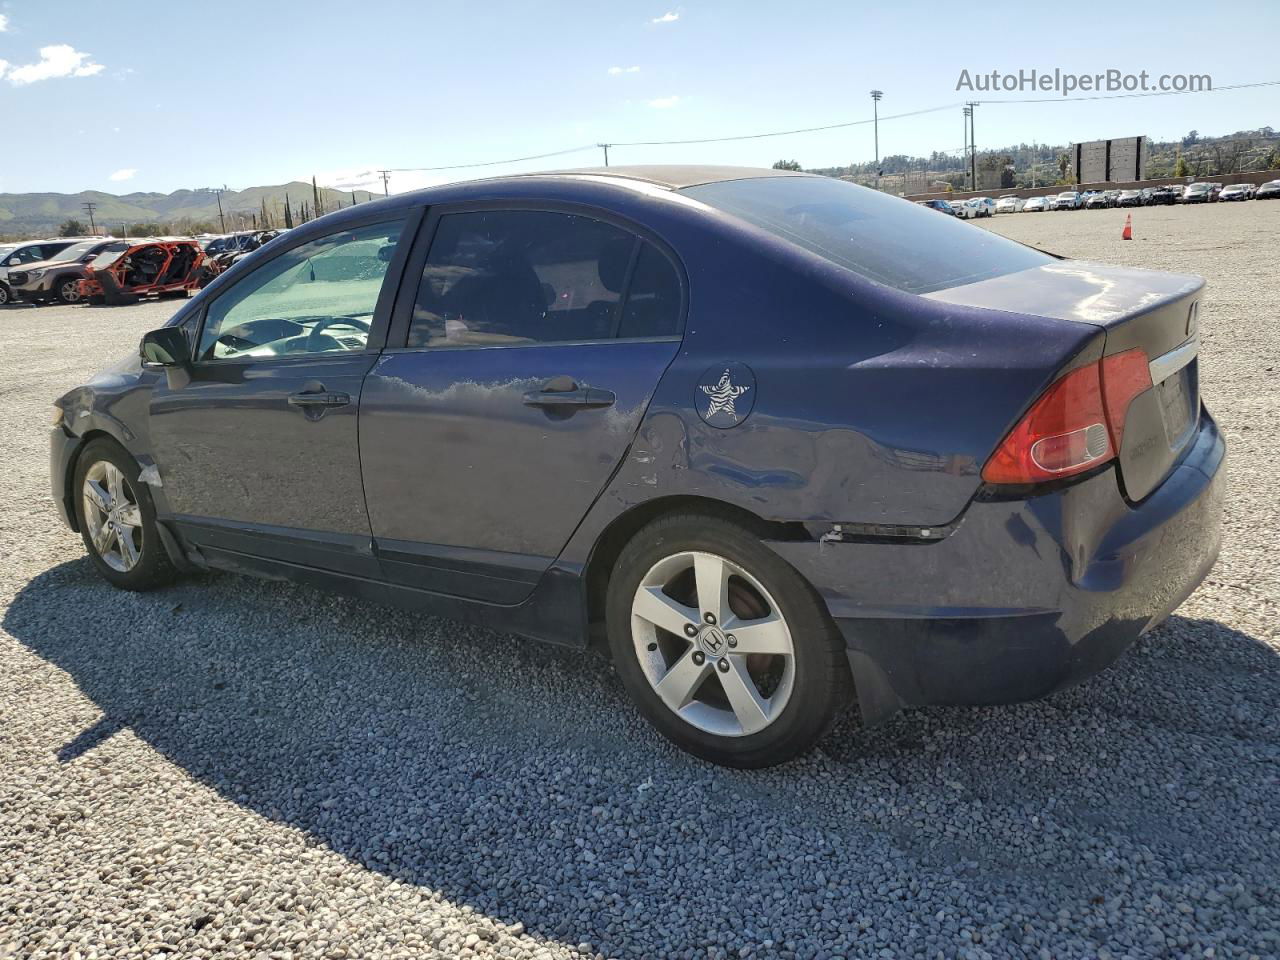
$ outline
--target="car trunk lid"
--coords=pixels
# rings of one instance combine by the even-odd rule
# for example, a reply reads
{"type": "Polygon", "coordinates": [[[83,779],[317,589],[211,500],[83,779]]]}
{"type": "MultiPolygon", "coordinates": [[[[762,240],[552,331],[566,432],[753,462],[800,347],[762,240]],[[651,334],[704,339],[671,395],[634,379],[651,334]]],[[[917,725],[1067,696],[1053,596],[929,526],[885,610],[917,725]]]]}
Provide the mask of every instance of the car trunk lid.
{"type": "Polygon", "coordinates": [[[1086,261],[1064,260],[1024,271],[928,294],[930,300],[1073,321],[1092,325],[1105,332],[1104,356],[1140,347],[1149,359],[1152,386],[1134,398],[1128,411],[1118,457],[1121,482],[1130,501],[1142,500],[1168,475],[1194,434],[1199,419],[1198,348],[1197,326],[1199,299],[1205,282],[1198,277],[1099,264],[1086,261]]]}

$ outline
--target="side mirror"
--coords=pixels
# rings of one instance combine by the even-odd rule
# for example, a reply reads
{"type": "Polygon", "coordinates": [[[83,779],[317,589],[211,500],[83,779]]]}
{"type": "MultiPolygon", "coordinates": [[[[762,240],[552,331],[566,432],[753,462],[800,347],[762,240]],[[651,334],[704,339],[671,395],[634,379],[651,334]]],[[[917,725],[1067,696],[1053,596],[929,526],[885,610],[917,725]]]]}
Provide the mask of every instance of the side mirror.
{"type": "Polygon", "coordinates": [[[168,367],[187,367],[190,362],[190,346],[185,333],[180,327],[164,327],[144,334],[140,346],[140,355],[143,363],[168,367]]]}

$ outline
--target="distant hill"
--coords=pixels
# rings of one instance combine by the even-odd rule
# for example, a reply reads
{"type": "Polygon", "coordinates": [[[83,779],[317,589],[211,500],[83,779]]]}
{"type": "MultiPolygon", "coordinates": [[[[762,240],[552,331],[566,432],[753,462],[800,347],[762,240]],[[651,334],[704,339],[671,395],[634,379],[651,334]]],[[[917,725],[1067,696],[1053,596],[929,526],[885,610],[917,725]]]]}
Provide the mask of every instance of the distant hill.
{"type": "MultiPolygon", "coordinates": [[[[80,220],[87,228],[88,218],[83,205],[87,202],[95,203],[94,218],[98,231],[120,233],[122,228],[136,225],[158,227],[164,232],[180,233],[219,229],[218,200],[213,189],[180,190],[167,194],[138,192],[120,196],[97,191],[85,191],[75,194],[43,193],[0,193],[0,237],[20,238],[56,234],[61,224],[69,220],[80,220]]],[[[242,216],[246,226],[251,226],[254,214],[261,219],[264,201],[268,218],[276,226],[282,226],[286,194],[296,216],[303,205],[313,206],[313,191],[310,183],[293,182],[281,185],[253,187],[237,191],[223,191],[221,199],[227,230],[240,228],[242,216]]],[[[322,187],[320,193],[325,212],[352,205],[353,194],[322,187]]],[[[377,197],[366,191],[355,191],[354,201],[362,203],[377,197]]]]}

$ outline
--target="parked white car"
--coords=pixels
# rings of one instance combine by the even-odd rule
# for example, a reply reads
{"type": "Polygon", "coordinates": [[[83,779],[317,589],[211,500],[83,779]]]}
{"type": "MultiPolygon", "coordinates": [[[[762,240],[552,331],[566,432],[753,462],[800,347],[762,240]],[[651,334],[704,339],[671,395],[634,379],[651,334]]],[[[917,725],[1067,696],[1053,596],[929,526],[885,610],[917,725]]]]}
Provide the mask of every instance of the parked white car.
{"type": "Polygon", "coordinates": [[[956,216],[962,219],[972,219],[977,218],[980,214],[979,210],[972,200],[951,200],[949,203],[953,210],[956,216]]]}
{"type": "Polygon", "coordinates": [[[989,197],[977,197],[965,202],[973,204],[977,208],[979,217],[993,217],[996,211],[996,201],[989,197]]]}
{"type": "Polygon", "coordinates": [[[1041,196],[1028,198],[1022,208],[1022,212],[1043,212],[1051,209],[1050,200],[1052,198],[1041,196]]]}
{"type": "Polygon", "coordinates": [[[1064,191],[1052,199],[1051,204],[1051,210],[1075,210],[1080,208],[1082,204],[1082,199],[1080,193],[1073,191],[1064,191]]]}
{"type": "Polygon", "coordinates": [[[1024,209],[1025,201],[1021,198],[1011,195],[1007,195],[999,198],[996,202],[995,213],[1013,213],[1020,212],[1024,209]]]}

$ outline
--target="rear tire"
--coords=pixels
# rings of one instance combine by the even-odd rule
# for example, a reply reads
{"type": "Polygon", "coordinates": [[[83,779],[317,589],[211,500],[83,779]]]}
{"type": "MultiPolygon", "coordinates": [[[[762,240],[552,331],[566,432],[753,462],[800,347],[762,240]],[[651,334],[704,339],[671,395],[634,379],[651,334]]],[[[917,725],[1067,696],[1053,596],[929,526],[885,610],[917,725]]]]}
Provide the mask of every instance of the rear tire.
{"type": "Polygon", "coordinates": [[[138,480],[140,467],[122,446],[114,440],[103,437],[89,442],[77,459],[72,489],[78,525],[91,562],[104,579],[117,588],[135,591],[151,590],[171,583],[177,577],[157,530],[154,505],[147,485],[138,480]]]}
{"type": "Polygon", "coordinates": [[[0,306],[10,303],[12,299],[9,289],[6,284],[0,283],[0,306]]]}
{"type": "Polygon", "coordinates": [[[811,749],[853,697],[844,641],[817,594],[801,575],[740,524],[722,517],[685,512],[656,520],[639,531],[621,552],[609,582],[606,609],[609,642],[615,667],[632,700],[659,731],[680,748],[716,764],[755,769],[785,762],[811,749]]]}

